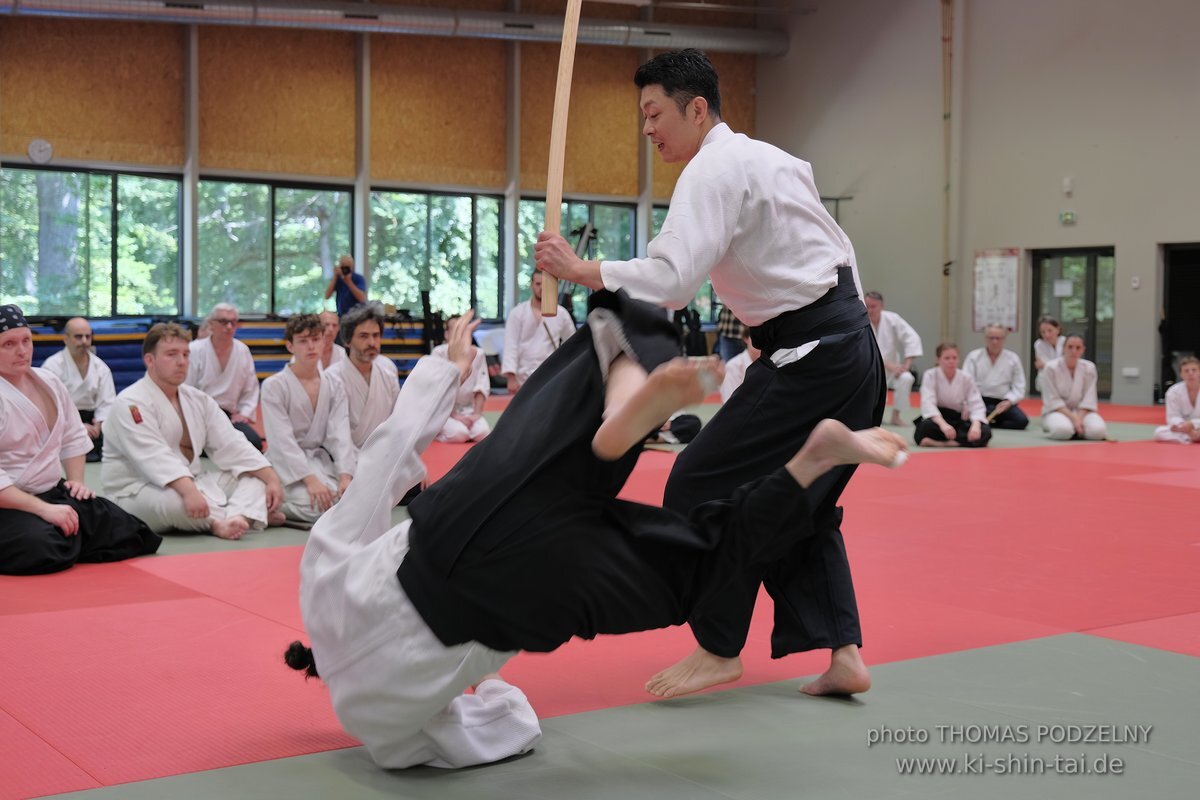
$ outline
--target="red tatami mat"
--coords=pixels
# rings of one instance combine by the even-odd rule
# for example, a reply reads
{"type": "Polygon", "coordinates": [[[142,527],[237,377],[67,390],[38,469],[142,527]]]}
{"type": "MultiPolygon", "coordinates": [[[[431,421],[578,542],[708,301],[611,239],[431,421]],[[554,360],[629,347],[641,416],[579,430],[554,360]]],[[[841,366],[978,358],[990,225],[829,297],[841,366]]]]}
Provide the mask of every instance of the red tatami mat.
{"type": "MultiPolygon", "coordinates": [[[[301,633],[210,599],[201,598],[0,617],[0,675],[0,708],[88,775],[105,785],[314,752],[353,744],[335,721],[324,690],[288,669],[280,659],[284,645],[301,633]]],[[[46,785],[36,787],[37,794],[55,790],[62,778],[57,771],[46,770],[46,785]]],[[[18,797],[5,782],[3,795],[18,797]]]]}
{"type": "Polygon", "coordinates": [[[137,559],[117,564],[96,565],[90,564],[78,565],[67,571],[50,575],[13,577],[0,575],[0,615],[94,607],[193,597],[196,593],[175,583],[157,578],[136,568],[137,559]]]}
{"type": "Polygon", "coordinates": [[[0,798],[20,798],[97,788],[100,784],[41,738],[7,714],[0,710],[0,798]]]}

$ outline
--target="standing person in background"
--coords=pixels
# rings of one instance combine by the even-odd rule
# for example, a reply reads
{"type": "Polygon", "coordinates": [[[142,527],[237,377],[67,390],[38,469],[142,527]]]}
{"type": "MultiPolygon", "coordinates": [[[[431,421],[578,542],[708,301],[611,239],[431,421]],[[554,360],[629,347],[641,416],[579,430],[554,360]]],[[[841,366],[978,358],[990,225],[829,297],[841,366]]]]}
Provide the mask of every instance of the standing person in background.
{"type": "Polygon", "coordinates": [[[888,388],[893,389],[893,410],[890,425],[903,425],[903,417],[911,407],[910,396],[915,379],[911,369],[913,360],[923,355],[921,339],[913,327],[897,313],[885,310],[883,295],[875,290],[865,294],[865,303],[884,363],[888,388]]]}
{"type": "Polygon", "coordinates": [[[340,258],[325,292],[326,301],[336,293],[336,303],[337,313],[340,318],[355,307],[367,301],[365,278],[354,270],[354,259],[349,255],[342,255],[340,258]]]}
{"type": "Polygon", "coordinates": [[[576,331],[574,321],[562,306],[558,305],[556,317],[543,317],[541,311],[543,275],[539,269],[531,275],[531,297],[529,302],[520,304],[512,309],[505,324],[505,341],[500,370],[506,380],[509,394],[515,394],[536,369],[576,331]]]}
{"type": "Polygon", "coordinates": [[[48,357],[42,365],[43,369],[51,371],[67,386],[74,404],[93,443],[93,450],[86,455],[87,462],[100,462],[103,443],[102,425],[109,413],[116,394],[111,369],[92,351],[93,331],[86,319],[76,317],[68,320],[63,330],[64,349],[48,357]]]}

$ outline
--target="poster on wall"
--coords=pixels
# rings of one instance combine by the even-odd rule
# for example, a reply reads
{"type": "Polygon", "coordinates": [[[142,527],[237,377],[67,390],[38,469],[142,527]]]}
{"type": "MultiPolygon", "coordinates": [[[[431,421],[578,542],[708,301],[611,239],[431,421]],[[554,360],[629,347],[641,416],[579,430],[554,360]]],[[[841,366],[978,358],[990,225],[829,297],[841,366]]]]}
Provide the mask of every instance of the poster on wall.
{"type": "Polygon", "coordinates": [[[1019,285],[1019,268],[1020,250],[1015,248],[976,250],[974,268],[974,306],[973,327],[974,331],[982,331],[987,325],[998,324],[1011,331],[1016,330],[1018,317],[1019,285]]]}

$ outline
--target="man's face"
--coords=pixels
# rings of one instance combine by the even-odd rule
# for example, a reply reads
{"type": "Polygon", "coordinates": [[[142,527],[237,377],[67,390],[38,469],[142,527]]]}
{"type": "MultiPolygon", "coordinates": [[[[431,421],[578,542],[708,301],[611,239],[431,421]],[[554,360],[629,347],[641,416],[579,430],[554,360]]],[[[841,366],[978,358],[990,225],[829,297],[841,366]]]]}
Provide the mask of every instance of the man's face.
{"type": "Polygon", "coordinates": [[[884,305],[881,301],[869,297],[864,300],[868,313],[868,317],[872,324],[878,325],[884,305]]]}
{"type": "Polygon", "coordinates": [[[992,356],[998,356],[1002,351],[1006,342],[1007,333],[1002,329],[989,328],[985,332],[986,348],[988,353],[992,356]]]}
{"type": "Polygon", "coordinates": [[[336,340],[339,329],[339,320],[336,314],[332,312],[322,312],[321,317],[324,333],[327,343],[331,344],[336,340]]]}
{"type": "Polygon", "coordinates": [[[348,274],[353,272],[354,264],[353,259],[349,257],[343,257],[339,259],[339,270],[341,274],[348,274]]]}
{"type": "Polygon", "coordinates": [[[31,330],[27,326],[0,333],[0,375],[8,379],[19,378],[31,368],[33,349],[31,330]]]}
{"type": "Polygon", "coordinates": [[[81,319],[71,319],[65,327],[63,336],[65,345],[72,356],[78,358],[90,349],[93,341],[93,332],[88,323],[81,319]]]}
{"type": "Polygon", "coordinates": [[[166,338],[159,340],[152,352],[143,356],[149,376],[158,382],[177,387],[185,382],[187,376],[190,353],[188,342],[178,338],[166,338]]]}
{"type": "Polygon", "coordinates": [[[1067,340],[1064,345],[1063,352],[1064,359],[1072,366],[1083,356],[1085,349],[1084,343],[1082,339],[1073,337],[1067,340]]]}
{"type": "Polygon", "coordinates": [[[368,320],[357,326],[349,343],[350,354],[352,359],[360,363],[364,363],[372,361],[379,355],[382,331],[376,321],[368,320]]]}
{"type": "Polygon", "coordinates": [[[666,93],[661,85],[654,84],[643,87],[640,94],[640,106],[644,117],[643,132],[650,140],[666,163],[686,162],[696,155],[703,138],[694,102],[689,103],[682,112],[676,103],[666,93]]]}
{"type": "Polygon", "coordinates": [[[210,335],[214,342],[227,343],[232,340],[239,323],[239,318],[236,312],[224,309],[214,313],[210,318],[210,335]]]}
{"type": "Polygon", "coordinates": [[[531,278],[531,293],[535,304],[540,304],[542,300],[542,295],[543,275],[541,271],[536,271],[531,278]]]}
{"type": "Polygon", "coordinates": [[[324,330],[320,331],[307,330],[293,336],[292,340],[285,343],[289,352],[293,354],[297,363],[308,365],[314,364],[319,360],[326,341],[324,330]]]}

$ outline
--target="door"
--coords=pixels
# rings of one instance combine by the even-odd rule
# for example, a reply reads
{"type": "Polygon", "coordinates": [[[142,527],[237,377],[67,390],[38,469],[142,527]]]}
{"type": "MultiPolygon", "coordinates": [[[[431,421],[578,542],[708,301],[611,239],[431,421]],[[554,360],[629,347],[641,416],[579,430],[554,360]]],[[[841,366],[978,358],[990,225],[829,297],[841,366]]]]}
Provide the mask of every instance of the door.
{"type": "MultiPolygon", "coordinates": [[[[1047,315],[1055,318],[1063,325],[1063,335],[1076,334],[1083,336],[1085,344],[1085,358],[1096,363],[1098,374],[1098,395],[1105,400],[1111,396],[1113,356],[1114,278],[1115,257],[1113,247],[1063,250],[1033,250],[1033,338],[1038,336],[1037,319],[1047,315]]],[[[1030,365],[1032,387],[1032,339],[1028,356],[1030,365]]]]}

